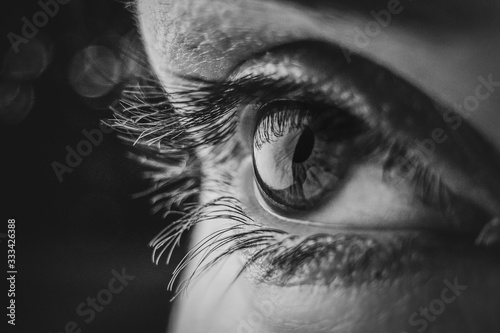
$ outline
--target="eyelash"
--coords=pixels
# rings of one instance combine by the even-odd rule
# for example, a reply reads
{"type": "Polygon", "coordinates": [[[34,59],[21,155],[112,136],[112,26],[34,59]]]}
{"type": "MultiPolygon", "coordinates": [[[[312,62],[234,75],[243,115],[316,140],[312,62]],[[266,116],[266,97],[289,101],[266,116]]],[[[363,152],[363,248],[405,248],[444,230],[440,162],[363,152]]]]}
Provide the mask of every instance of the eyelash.
{"type": "Polygon", "coordinates": [[[320,283],[331,286],[335,281],[335,285],[353,286],[360,280],[373,283],[389,277],[397,277],[403,273],[416,274],[426,263],[422,257],[414,254],[432,251],[431,241],[419,237],[395,239],[391,244],[382,243],[372,238],[358,235],[338,234],[333,235],[317,234],[307,237],[302,237],[288,234],[278,229],[264,228],[258,225],[244,212],[239,201],[231,197],[221,197],[196,209],[163,230],[150,244],[154,248],[153,259],[156,265],[166,252],[166,263],[170,263],[175,247],[179,245],[183,233],[198,224],[216,220],[229,219],[236,224],[223,228],[207,237],[190,250],[177,266],[168,286],[169,290],[173,290],[175,281],[190,262],[199,256],[203,257],[193,273],[178,285],[174,299],[187,290],[191,282],[230,255],[241,251],[259,249],[250,255],[234,279],[235,280],[254,263],[262,261],[258,281],[283,286],[299,285],[303,283],[320,283]],[[317,274],[313,277],[301,278],[297,271],[314,269],[322,264],[322,257],[327,262],[335,261],[334,271],[324,274],[317,274]],[[206,260],[209,255],[220,247],[230,244],[229,247],[210,261],[206,260]]]}
{"type": "MultiPolygon", "coordinates": [[[[192,280],[232,253],[253,249],[258,251],[250,255],[242,271],[248,268],[254,262],[265,259],[270,265],[261,278],[280,284],[297,278],[295,272],[307,266],[305,262],[292,258],[315,258],[312,253],[332,252],[337,256],[347,255],[354,248],[346,237],[356,237],[360,252],[370,257],[358,256],[360,260],[380,261],[380,258],[390,258],[386,265],[368,265],[364,272],[376,280],[386,275],[379,267],[393,267],[394,262],[406,262],[402,257],[396,260],[392,254],[397,252],[369,237],[340,235],[333,237],[329,235],[315,235],[307,238],[290,235],[280,230],[264,228],[253,220],[243,209],[240,202],[223,191],[218,194],[220,198],[200,207],[184,204],[196,198],[202,185],[200,161],[195,157],[198,149],[212,145],[225,147],[218,151],[218,160],[235,158],[238,143],[228,140],[236,130],[236,106],[259,99],[271,99],[275,96],[299,95],[305,101],[321,101],[321,96],[294,82],[272,80],[267,78],[245,77],[233,82],[222,83],[202,82],[204,89],[185,89],[174,96],[166,94],[153,76],[142,79],[142,83],[127,88],[118,106],[114,108],[114,117],[106,123],[117,130],[123,139],[140,148],[140,152],[132,155],[149,170],[144,176],[153,182],[153,187],[139,194],[149,196],[155,213],[162,211],[165,218],[172,211],[173,206],[181,207],[188,212],[177,221],[165,228],[149,245],[154,248],[153,259],[156,264],[166,252],[166,263],[171,260],[173,249],[179,245],[182,234],[199,223],[205,223],[215,219],[228,219],[235,224],[210,236],[190,251],[177,267],[169,285],[170,290],[181,271],[191,261],[207,252],[215,251],[224,244],[230,244],[229,248],[209,262],[202,260],[194,273],[178,286],[177,295],[186,289],[192,280]],[[189,110],[177,106],[183,104],[195,107],[189,110]],[[261,93],[267,90],[273,92],[271,97],[261,93]],[[375,245],[378,251],[368,250],[375,245]],[[279,266],[279,276],[274,276],[279,266]]],[[[410,153],[398,142],[374,134],[376,144],[369,149],[387,152],[384,174],[389,177],[390,171],[401,167],[396,158],[410,153]]],[[[418,192],[426,193],[433,183],[440,180],[418,161],[414,166],[418,171],[411,180],[418,192]]],[[[448,201],[444,200],[449,194],[444,186],[438,185],[438,191],[430,195],[425,193],[424,198],[435,196],[442,209],[448,209],[448,201]]],[[[234,170],[226,170],[222,180],[225,189],[232,183],[234,170]]],[[[414,251],[402,241],[398,246],[406,248],[406,254],[414,251]]],[[[348,274],[343,272],[344,282],[349,280],[348,274]]]]}

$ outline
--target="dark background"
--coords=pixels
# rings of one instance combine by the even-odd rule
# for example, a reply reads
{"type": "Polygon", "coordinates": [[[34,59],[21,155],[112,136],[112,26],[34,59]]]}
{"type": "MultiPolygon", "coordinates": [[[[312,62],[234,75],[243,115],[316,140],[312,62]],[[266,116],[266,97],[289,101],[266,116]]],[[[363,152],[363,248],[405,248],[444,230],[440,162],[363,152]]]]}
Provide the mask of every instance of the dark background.
{"type": "MultiPolygon", "coordinates": [[[[68,146],[75,149],[85,138],[81,130],[99,129],[99,120],[111,116],[107,106],[115,103],[123,87],[141,76],[143,57],[135,36],[134,18],[122,2],[107,0],[72,0],[60,6],[58,13],[51,17],[27,43],[19,44],[19,53],[14,53],[7,35],[12,32],[22,37],[23,16],[33,23],[33,16],[42,10],[38,1],[3,2],[1,11],[0,84],[0,110],[2,157],[2,193],[0,233],[7,233],[7,219],[16,219],[16,327],[6,325],[7,287],[5,277],[1,292],[2,323],[8,332],[64,332],[67,323],[74,320],[82,332],[165,332],[171,296],[166,287],[173,268],[152,263],[149,242],[166,224],[159,214],[153,215],[147,198],[132,199],[132,195],[147,188],[148,184],[141,176],[142,167],[126,156],[129,149],[114,134],[105,134],[102,143],[93,147],[92,152],[70,173],[63,173],[61,183],[53,170],[54,161],[65,164],[68,146]],[[76,312],[78,305],[108,286],[113,270],[122,271],[136,278],[120,293],[88,324],[76,312]]],[[[2,276],[6,275],[7,241],[1,238],[2,276]]]]}

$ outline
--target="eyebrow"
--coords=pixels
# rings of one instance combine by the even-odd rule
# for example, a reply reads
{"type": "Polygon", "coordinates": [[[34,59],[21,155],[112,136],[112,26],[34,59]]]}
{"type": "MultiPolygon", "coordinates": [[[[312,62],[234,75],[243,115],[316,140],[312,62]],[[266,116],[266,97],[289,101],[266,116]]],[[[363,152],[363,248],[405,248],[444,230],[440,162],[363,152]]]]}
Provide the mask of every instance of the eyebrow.
{"type": "MultiPolygon", "coordinates": [[[[389,6],[398,6],[403,9],[398,13],[391,16],[389,24],[397,24],[420,29],[424,27],[434,33],[434,28],[440,28],[440,34],[445,32],[454,34],[469,30],[479,26],[490,18],[497,18],[499,9],[494,0],[483,0],[480,4],[469,0],[194,0],[193,2],[213,1],[214,6],[244,7],[252,3],[267,3],[282,4],[286,7],[299,7],[308,11],[307,15],[329,16],[334,15],[352,14],[374,19],[374,14],[387,11],[389,6]]],[[[124,0],[138,22],[138,3],[145,0],[124,0]]],[[[204,13],[196,12],[187,12],[187,16],[181,19],[190,18],[195,19],[204,13]]],[[[179,0],[164,0],[162,6],[179,0]]]]}
{"type": "MultiPolygon", "coordinates": [[[[469,41],[481,34],[492,30],[486,15],[500,14],[499,9],[489,10],[490,2],[483,6],[470,4],[470,11],[464,6],[470,0],[459,0],[458,6],[444,7],[451,0],[437,0],[436,5],[429,4],[429,0],[411,0],[411,7],[406,8],[400,13],[392,16],[390,23],[378,38],[363,37],[358,31],[367,29],[375,19],[370,11],[379,12],[387,9],[389,1],[398,1],[405,4],[410,0],[376,0],[375,4],[383,4],[379,9],[366,0],[262,0],[194,0],[184,3],[179,0],[134,0],[140,10],[140,24],[141,32],[156,71],[163,81],[170,81],[169,77],[178,73],[196,73],[205,78],[221,78],[226,76],[231,65],[244,59],[253,52],[260,52],[270,47],[300,40],[319,40],[340,46],[348,53],[359,53],[371,58],[404,75],[431,94],[443,88],[439,77],[433,77],[434,73],[447,71],[448,66],[441,66],[438,71],[427,74],[433,84],[424,85],[423,78],[430,66],[428,57],[420,57],[414,61],[399,55],[416,53],[432,56],[445,65],[449,64],[449,56],[444,57],[451,48],[458,48],[464,40],[469,41]],[[364,41],[359,42],[359,38],[369,40],[368,47],[364,41]],[[483,16],[473,14],[480,12],[483,16]]],[[[453,91],[446,90],[440,99],[448,102],[453,91]]],[[[461,56],[456,58],[464,62],[465,57],[461,56]]],[[[457,73],[452,76],[459,78],[461,74],[457,73]]]]}

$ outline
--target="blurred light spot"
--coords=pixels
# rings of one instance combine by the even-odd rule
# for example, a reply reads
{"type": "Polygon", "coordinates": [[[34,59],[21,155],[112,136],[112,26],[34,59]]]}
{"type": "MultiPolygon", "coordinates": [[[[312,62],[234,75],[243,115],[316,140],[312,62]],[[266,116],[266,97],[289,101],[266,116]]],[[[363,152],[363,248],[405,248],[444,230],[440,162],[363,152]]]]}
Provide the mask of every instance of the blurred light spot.
{"type": "Polygon", "coordinates": [[[34,101],[34,92],[31,84],[20,84],[16,82],[10,82],[4,81],[0,83],[0,122],[10,125],[13,125],[18,123],[25,119],[29,114],[33,107],[34,101]]]}
{"type": "Polygon", "coordinates": [[[2,81],[4,82],[0,82],[0,110],[2,110],[11,104],[15,98],[16,98],[19,93],[20,89],[20,85],[16,82],[10,82],[2,81]]]}
{"type": "Polygon", "coordinates": [[[69,73],[69,79],[73,87],[77,93],[84,97],[95,98],[103,96],[110,92],[121,80],[121,61],[115,55],[112,50],[102,46],[89,46],[74,57],[69,73]]]}
{"type": "Polygon", "coordinates": [[[51,54],[49,42],[38,39],[34,39],[27,43],[17,54],[11,47],[6,55],[3,65],[2,72],[8,77],[23,81],[36,79],[46,70],[51,60],[51,54]]]}

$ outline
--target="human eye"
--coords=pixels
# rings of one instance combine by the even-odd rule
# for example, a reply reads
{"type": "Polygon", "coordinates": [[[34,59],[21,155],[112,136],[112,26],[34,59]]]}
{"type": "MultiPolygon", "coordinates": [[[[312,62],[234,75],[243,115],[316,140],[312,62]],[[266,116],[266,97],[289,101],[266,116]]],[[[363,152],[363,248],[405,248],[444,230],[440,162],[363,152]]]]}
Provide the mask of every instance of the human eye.
{"type": "MultiPolygon", "coordinates": [[[[215,283],[214,293],[224,299],[227,280],[249,282],[250,290],[271,291],[286,297],[299,308],[304,308],[303,292],[292,288],[299,286],[321,301],[316,302],[339,310],[338,300],[354,289],[367,291],[361,299],[396,293],[392,287],[405,289],[392,299],[404,298],[413,286],[421,287],[433,276],[461,272],[475,257],[483,259],[491,254],[491,242],[484,242],[484,232],[494,236],[499,207],[498,151],[449,105],[436,98],[435,82],[417,84],[396,68],[403,62],[387,63],[366,54],[357,55],[349,51],[349,60],[341,46],[334,43],[305,38],[301,41],[278,43],[262,50],[238,50],[238,62],[216,52],[219,67],[225,67],[225,61],[234,65],[227,74],[212,80],[199,73],[211,73],[210,59],[187,67],[179,57],[170,67],[184,70],[170,71],[157,61],[157,72],[162,81],[153,101],[141,104],[145,96],[131,96],[117,113],[116,128],[135,135],[135,141],[158,148],[165,163],[144,162],[158,171],[148,174],[158,185],[152,190],[153,200],[158,210],[169,212],[171,205],[182,207],[182,202],[194,198],[199,204],[185,206],[186,214],[163,230],[151,243],[155,263],[165,258],[168,262],[185,231],[194,229],[193,244],[176,270],[170,288],[182,276],[178,291],[186,290],[196,280],[202,283],[186,303],[202,312],[220,306],[215,300],[207,306],[195,303],[215,283]]],[[[387,311],[382,304],[376,311],[387,311]]]]}
{"type": "MultiPolygon", "coordinates": [[[[285,234],[305,238],[330,233],[334,235],[352,233],[357,236],[384,239],[391,233],[396,233],[398,242],[408,237],[421,239],[445,235],[449,239],[467,239],[470,244],[495,214],[491,207],[474,201],[455,186],[457,177],[469,177],[464,170],[449,172],[457,162],[466,158],[456,152],[466,148],[459,144],[441,115],[445,109],[410,84],[376,64],[360,57],[347,66],[339,48],[307,42],[290,45],[272,50],[242,65],[224,82],[196,82],[191,89],[172,89],[167,104],[172,112],[167,114],[151,128],[152,143],[163,145],[169,157],[183,156],[184,166],[189,157],[179,152],[183,150],[204,156],[199,167],[207,173],[201,179],[206,203],[160,235],[152,243],[156,249],[156,261],[166,251],[170,252],[183,231],[194,225],[215,219],[232,221],[231,225],[209,236],[186,260],[191,260],[205,250],[233,240],[233,249],[207,263],[207,268],[225,256],[246,247],[270,246],[285,234]],[[451,158],[441,146],[431,152],[423,150],[422,145],[435,128],[442,128],[441,138],[451,133],[443,145],[455,151],[451,158]]],[[[184,192],[176,191],[178,201],[195,193],[187,187],[180,187],[184,192]]],[[[151,125],[140,113],[134,124],[151,125]]],[[[288,278],[299,270],[297,266],[288,273],[288,278]]],[[[484,194],[487,202],[494,202],[489,194],[484,194]]],[[[463,131],[471,131],[465,124],[463,131]]],[[[147,139],[147,131],[140,134],[147,139]]]]}

